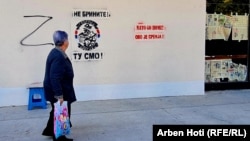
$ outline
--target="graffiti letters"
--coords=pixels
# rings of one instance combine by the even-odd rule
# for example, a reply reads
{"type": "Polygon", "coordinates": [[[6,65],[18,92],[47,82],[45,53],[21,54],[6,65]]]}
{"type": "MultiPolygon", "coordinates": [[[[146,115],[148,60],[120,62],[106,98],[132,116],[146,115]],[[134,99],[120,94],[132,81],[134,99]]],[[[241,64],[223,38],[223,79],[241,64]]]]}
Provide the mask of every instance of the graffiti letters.
{"type": "Polygon", "coordinates": [[[82,53],[78,52],[74,52],[73,55],[73,60],[76,61],[80,61],[84,60],[86,61],[95,60],[99,60],[103,59],[103,54],[105,53],[101,52],[88,52],[82,53]]]}
{"type": "Polygon", "coordinates": [[[49,16],[37,15],[32,15],[30,16],[24,16],[24,18],[46,18],[46,20],[42,23],[34,30],[26,36],[20,41],[20,44],[24,46],[39,46],[48,45],[53,45],[51,46],[55,45],[52,43],[48,43],[34,44],[25,44],[24,41],[25,40],[33,34],[39,29],[46,23],[53,18],[49,16]]]}

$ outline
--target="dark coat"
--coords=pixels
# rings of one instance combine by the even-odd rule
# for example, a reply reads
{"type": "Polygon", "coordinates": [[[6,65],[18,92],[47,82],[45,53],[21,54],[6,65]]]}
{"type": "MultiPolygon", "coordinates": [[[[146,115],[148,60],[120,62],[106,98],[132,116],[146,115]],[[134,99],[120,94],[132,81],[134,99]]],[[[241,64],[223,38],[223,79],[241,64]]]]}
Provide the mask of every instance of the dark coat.
{"type": "Polygon", "coordinates": [[[73,81],[74,75],[73,68],[71,62],[68,57],[64,56],[64,55],[61,51],[56,48],[53,48],[50,52],[47,58],[45,72],[44,83],[43,81],[45,96],[47,101],[49,101],[52,103],[56,102],[58,100],[54,97],[57,96],[63,96],[64,100],[69,102],[70,103],[76,101],[75,90],[74,92],[73,81]]]}

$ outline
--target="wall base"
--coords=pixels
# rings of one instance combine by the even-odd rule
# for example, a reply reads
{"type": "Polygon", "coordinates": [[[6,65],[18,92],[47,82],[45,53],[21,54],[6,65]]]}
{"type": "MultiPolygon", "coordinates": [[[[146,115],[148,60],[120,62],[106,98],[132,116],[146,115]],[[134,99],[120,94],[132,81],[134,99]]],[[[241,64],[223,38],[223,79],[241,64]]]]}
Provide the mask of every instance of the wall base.
{"type": "MultiPolygon", "coordinates": [[[[166,96],[170,96],[193,95],[204,95],[204,81],[193,81],[191,82],[175,82],[153,83],[149,83],[127,84],[115,84],[97,85],[93,85],[75,86],[75,90],[77,99],[77,101],[104,100],[111,99],[117,99],[138,98],[157,97],[166,96]]],[[[11,106],[28,105],[28,89],[24,88],[0,88],[0,93],[1,97],[0,102],[0,107],[7,106],[11,106]]]]}

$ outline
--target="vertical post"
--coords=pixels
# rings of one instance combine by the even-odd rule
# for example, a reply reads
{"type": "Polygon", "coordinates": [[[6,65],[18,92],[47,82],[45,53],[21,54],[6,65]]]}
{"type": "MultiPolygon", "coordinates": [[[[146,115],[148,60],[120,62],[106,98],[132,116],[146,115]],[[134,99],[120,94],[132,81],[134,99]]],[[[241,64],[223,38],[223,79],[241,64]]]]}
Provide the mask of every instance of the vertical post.
{"type": "Polygon", "coordinates": [[[249,79],[250,81],[250,74],[249,76],[250,72],[249,74],[250,70],[250,62],[249,64],[250,58],[250,45],[249,41],[250,35],[250,25],[249,27],[250,21],[250,17],[249,19],[250,15],[249,17],[250,11],[250,0],[249,0],[248,5],[248,12],[247,10],[248,16],[248,29],[247,27],[248,33],[248,41],[247,56],[247,80],[245,81],[250,82],[249,79]]]}

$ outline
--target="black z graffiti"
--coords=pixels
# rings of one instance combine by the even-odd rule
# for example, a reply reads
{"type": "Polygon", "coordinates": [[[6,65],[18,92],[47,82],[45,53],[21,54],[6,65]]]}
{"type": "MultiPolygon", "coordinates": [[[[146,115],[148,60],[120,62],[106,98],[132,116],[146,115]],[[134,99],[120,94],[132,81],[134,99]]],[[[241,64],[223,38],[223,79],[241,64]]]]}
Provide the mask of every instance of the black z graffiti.
{"type": "Polygon", "coordinates": [[[22,39],[20,42],[21,45],[26,46],[38,46],[49,45],[53,45],[51,46],[55,45],[53,43],[49,43],[37,44],[25,44],[24,41],[25,40],[33,34],[47,22],[52,19],[52,17],[39,15],[33,15],[31,16],[24,16],[24,18],[32,18],[36,17],[47,18],[47,20],[46,20],[33,31],[22,39]]]}

